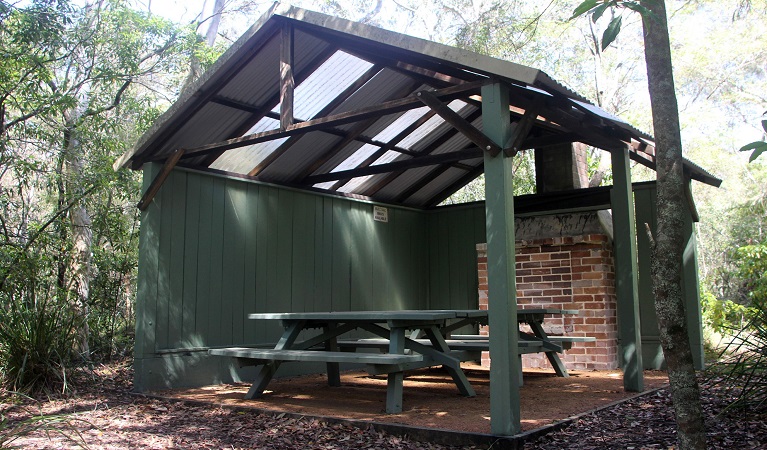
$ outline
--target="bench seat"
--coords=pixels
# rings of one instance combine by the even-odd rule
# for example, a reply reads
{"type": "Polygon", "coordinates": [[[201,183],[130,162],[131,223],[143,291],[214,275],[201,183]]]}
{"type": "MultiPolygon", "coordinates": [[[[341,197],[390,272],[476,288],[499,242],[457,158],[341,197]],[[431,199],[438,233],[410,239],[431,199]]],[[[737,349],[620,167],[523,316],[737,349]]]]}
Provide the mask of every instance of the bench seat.
{"type": "MultiPolygon", "coordinates": [[[[343,348],[354,349],[359,348],[388,349],[389,341],[385,339],[373,339],[343,340],[339,340],[338,343],[339,348],[343,348]]],[[[451,350],[486,351],[490,348],[488,339],[482,340],[465,340],[449,339],[445,341],[451,350]]],[[[518,345],[521,353],[525,353],[529,350],[534,349],[540,349],[543,344],[539,341],[519,340],[518,345]]],[[[433,344],[427,339],[415,339],[414,341],[420,344],[430,346],[433,344]]],[[[535,350],[536,352],[541,350],[535,350]]]]}
{"type": "MultiPolygon", "coordinates": [[[[553,343],[559,344],[565,350],[572,348],[572,344],[578,342],[595,342],[597,338],[588,336],[569,336],[553,335],[546,338],[553,343]]],[[[490,338],[486,335],[452,335],[452,339],[464,341],[486,341],[490,338]]],[[[534,341],[520,340],[520,344],[523,342],[532,342],[534,341]]]]}
{"type": "Polygon", "coordinates": [[[292,361],[315,362],[342,363],[375,364],[386,365],[423,361],[423,355],[377,354],[371,354],[327,351],[262,349],[258,348],[232,347],[231,348],[209,349],[208,354],[218,356],[226,356],[244,359],[267,361],[292,361]]]}

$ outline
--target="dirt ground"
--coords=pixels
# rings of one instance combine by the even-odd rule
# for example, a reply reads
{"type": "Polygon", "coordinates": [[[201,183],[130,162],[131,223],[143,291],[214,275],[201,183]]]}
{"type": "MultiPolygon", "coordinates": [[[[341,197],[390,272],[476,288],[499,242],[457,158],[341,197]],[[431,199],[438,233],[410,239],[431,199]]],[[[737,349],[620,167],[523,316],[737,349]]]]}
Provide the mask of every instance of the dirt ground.
{"type": "MultiPolygon", "coordinates": [[[[279,449],[474,450],[498,447],[497,443],[461,445],[450,437],[435,441],[436,434],[417,436],[408,432],[391,434],[374,427],[333,421],[316,417],[268,413],[207,403],[191,403],[132,394],[132,361],[128,359],[101,365],[71,375],[68,392],[33,399],[0,389],[0,416],[7,421],[0,423],[0,448],[49,449],[279,449]]],[[[565,428],[527,439],[524,444],[524,450],[672,449],[677,448],[676,429],[670,393],[667,387],[567,421],[565,428]]],[[[574,372],[570,379],[556,378],[550,373],[526,372],[526,385],[522,389],[522,415],[527,427],[534,426],[531,421],[548,422],[571,414],[570,407],[581,413],[621,395],[620,377],[610,373],[574,372]]],[[[287,410],[308,410],[323,390],[333,394],[320,408],[325,415],[332,410],[355,411],[363,418],[366,414],[373,420],[383,420],[383,380],[370,380],[360,374],[347,373],[345,379],[347,387],[326,389],[324,379],[316,379],[314,386],[300,393],[299,386],[310,386],[309,380],[283,380],[271,386],[274,391],[261,401],[287,410]],[[366,413],[351,395],[354,390],[366,395],[371,413],[366,413]],[[296,390],[291,398],[287,390],[277,389],[283,384],[296,390]],[[278,395],[287,395],[286,401],[279,400],[278,395]]],[[[420,420],[441,427],[449,426],[441,418],[464,425],[486,422],[487,406],[469,412],[469,406],[487,403],[486,376],[480,369],[468,369],[479,394],[474,400],[460,397],[454,388],[436,391],[426,383],[439,374],[427,373],[411,377],[405,388],[405,412],[400,416],[388,416],[392,420],[420,420]],[[462,423],[452,417],[472,417],[462,423]]],[[[718,450],[765,448],[767,440],[767,419],[744,411],[722,412],[733,399],[730,391],[702,375],[701,393],[707,431],[708,448],[718,450]]],[[[240,404],[245,386],[222,387],[220,397],[207,390],[199,390],[200,398],[213,397],[216,403],[240,404]]],[[[648,387],[665,381],[662,373],[647,373],[648,387]]]]}
{"type": "MultiPolygon", "coordinates": [[[[244,383],[154,393],[160,396],[188,400],[255,408],[262,410],[284,411],[315,416],[327,416],[421,427],[490,434],[490,403],[489,370],[477,365],[465,365],[465,371],[477,395],[472,398],[462,397],[447,372],[439,368],[408,372],[404,383],[403,412],[399,414],[385,414],[386,376],[372,377],[361,371],[342,372],[341,387],[328,387],[325,375],[313,375],[273,380],[262,398],[251,400],[242,399],[250,386],[244,383]]],[[[571,371],[568,378],[557,377],[553,371],[526,369],[524,373],[524,385],[520,390],[522,431],[534,429],[586,412],[635,395],[624,391],[621,371],[571,371]]],[[[668,384],[665,372],[645,371],[645,389],[649,390],[668,384]]]]}

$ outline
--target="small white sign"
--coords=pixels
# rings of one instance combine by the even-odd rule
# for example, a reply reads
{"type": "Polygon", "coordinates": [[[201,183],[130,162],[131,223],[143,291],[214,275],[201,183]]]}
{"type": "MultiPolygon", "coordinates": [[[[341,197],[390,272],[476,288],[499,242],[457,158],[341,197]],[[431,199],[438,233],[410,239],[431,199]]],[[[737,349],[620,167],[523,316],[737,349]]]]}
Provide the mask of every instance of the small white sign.
{"type": "Polygon", "coordinates": [[[375,221],[384,222],[388,222],[388,208],[378,206],[374,206],[374,219],[375,221]]]}

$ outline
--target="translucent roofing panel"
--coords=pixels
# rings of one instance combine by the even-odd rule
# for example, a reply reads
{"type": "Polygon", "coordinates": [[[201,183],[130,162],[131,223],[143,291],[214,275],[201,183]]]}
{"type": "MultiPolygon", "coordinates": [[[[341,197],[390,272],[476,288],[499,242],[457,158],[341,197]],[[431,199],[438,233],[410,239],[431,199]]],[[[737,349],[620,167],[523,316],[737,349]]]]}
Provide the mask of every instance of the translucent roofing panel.
{"type": "MultiPolygon", "coordinates": [[[[397,146],[410,149],[425,138],[429,133],[433,132],[436,128],[445,123],[441,117],[435,115],[413,132],[401,141],[397,146]]],[[[466,108],[468,105],[464,102],[460,100],[454,100],[448,104],[448,107],[459,114],[462,109],[470,111],[473,108],[466,108]]],[[[463,116],[469,113],[461,114],[463,116]]]]}
{"type": "Polygon", "coordinates": [[[448,187],[453,183],[466,174],[466,172],[462,170],[454,168],[450,168],[430,182],[412,196],[406,200],[406,203],[424,204],[430,200],[436,195],[448,187]]]}
{"type": "Polygon", "coordinates": [[[321,109],[325,107],[341,93],[360,78],[363,73],[371,68],[373,64],[344,52],[339,51],[332,56],[295,89],[294,113],[296,117],[304,119],[313,118],[321,109]]]}
{"type": "Polygon", "coordinates": [[[364,160],[368,158],[374,153],[379,150],[379,147],[371,144],[365,144],[356,151],[348,158],[332,170],[331,172],[336,172],[340,171],[353,169],[359,166],[364,160]]]}
{"type": "MultiPolygon", "coordinates": [[[[389,125],[373,137],[374,140],[387,143],[428,112],[428,107],[422,107],[407,111],[399,116],[389,125]]],[[[353,169],[360,166],[363,162],[381,148],[370,144],[366,144],[360,148],[332,170],[331,172],[353,169]]]]}
{"type": "MultiPolygon", "coordinates": [[[[288,138],[282,138],[236,149],[228,150],[209,166],[214,169],[243,174],[247,174],[276,149],[288,138]]],[[[274,129],[279,127],[279,121],[268,118],[263,118],[250,129],[246,134],[251,134],[274,129]]]]}
{"type": "MultiPolygon", "coordinates": [[[[376,165],[385,164],[393,161],[398,158],[396,157],[403,156],[401,153],[395,151],[389,150],[370,165],[376,165]]],[[[404,156],[403,159],[407,159],[404,156]]],[[[409,158],[411,157],[406,157],[409,158]]]]}
{"type": "Polygon", "coordinates": [[[362,177],[358,177],[351,180],[339,189],[340,192],[349,193],[355,193],[356,189],[367,181],[375,175],[369,175],[362,177]]]}

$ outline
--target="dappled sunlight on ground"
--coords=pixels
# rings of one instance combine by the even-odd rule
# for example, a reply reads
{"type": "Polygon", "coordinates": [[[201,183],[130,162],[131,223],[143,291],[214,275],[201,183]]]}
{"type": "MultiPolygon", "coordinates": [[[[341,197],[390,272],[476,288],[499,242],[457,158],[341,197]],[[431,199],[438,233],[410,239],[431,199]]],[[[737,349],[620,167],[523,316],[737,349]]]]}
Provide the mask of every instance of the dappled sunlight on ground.
{"type": "MultiPolygon", "coordinates": [[[[386,376],[371,377],[361,370],[341,373],[342,387],[329,387],[323,374],[274,379],[262,398],[251,400],[242,399],[250,386],[244,383],[154,393],[162,396],[261,409],[380,422],[397,423],[405,425],[485,433],[490,433],[489,370],[476,365],[467,365],[465,371],[477,394],[475,398],[467,398],[460,395],[447,372],[437,368],[409,372],[405,380],[402,414],[385,414],[386,388],[386,376]]],[[[520,389],[522,429],[530,430],[637,395],[623,391],[621,371],[570,371],[570,378],[559,378],[551,370],[531,369],[524,372],[524,386],[520,389]]],[[[645,388],[649,390],[667,384],[666,372],[645,371],[645,388]]]]}

